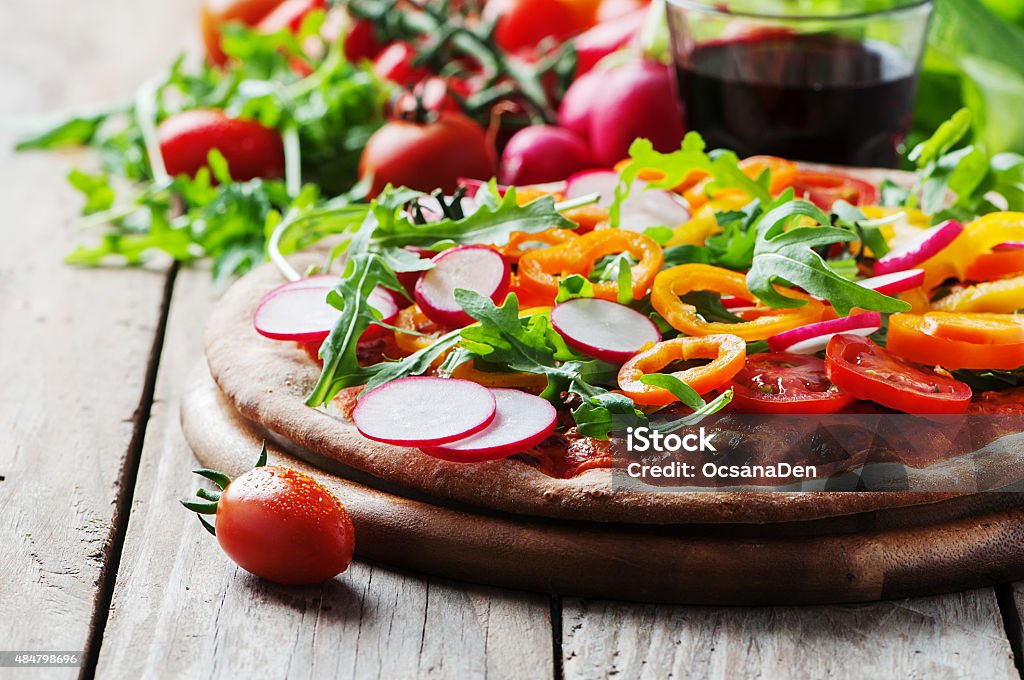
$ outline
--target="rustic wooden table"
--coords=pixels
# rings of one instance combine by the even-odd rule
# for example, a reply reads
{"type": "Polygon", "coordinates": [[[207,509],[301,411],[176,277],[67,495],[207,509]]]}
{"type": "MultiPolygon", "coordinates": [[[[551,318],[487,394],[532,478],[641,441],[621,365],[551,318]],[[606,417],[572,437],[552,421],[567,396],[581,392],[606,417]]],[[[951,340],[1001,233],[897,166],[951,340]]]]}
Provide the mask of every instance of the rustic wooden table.
{"type": "MultiPolygon", "coordinates": [[[[75,158],[11,154],[11,120],[122,98],[196,36],[196,2],[5,0],[0,5],[0,120],[0,185],[5,209],[0,244],[0,650],[85,650],[84,677],[123,678],[164,677],[553,678],[650,677],[1019,677],[1024,584],[1008,584],[938,597],[850,606],[734,608],[648,606],[501,590],[429,578],[360,562],[328,584],[310,588],[277,588],[236,569],[176,501],[195,488],[194,460],[179,431],[177,400],[200,353],[200,332],[215,295],[204,269],[82,271],[63,266],[62,257],[74,240],[78,199],[63,181],[75,158]]],[[[0,670],[0,677],[73,677],[78,669],[0,670]]]]}

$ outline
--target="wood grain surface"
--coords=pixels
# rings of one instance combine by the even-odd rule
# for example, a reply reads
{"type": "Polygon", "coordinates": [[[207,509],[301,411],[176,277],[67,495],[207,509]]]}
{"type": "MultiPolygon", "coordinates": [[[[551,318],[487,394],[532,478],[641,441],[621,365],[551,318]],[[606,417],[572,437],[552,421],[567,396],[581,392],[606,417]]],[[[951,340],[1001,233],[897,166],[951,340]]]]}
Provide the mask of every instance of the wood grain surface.
{"type": "MultiPolygon", "coordinates": [[[[181,436],[178,423],[178,396],[184,392],[192,368],[201,355],[200,336],[210,305],[209,276],[204,271],[182,271],[177,277],[156,390],[122,561],[98,668],[100,677],[282,677],[435,678],[548,677],[553,666],[548,597],[428,579],[358,562],[338,579],[313,588],[277,587],[250,576],[232,564],[191,514],[180,508],[177,500],[203,481],[189,472],[198,465],[181,436]]],[[[255,460],[258,448],[242,452],[255,460]]]]}
{"type": "Polygon", "coordinates": [[[861,605],[811,607],[731,608],[678,608],[573,600],[563,604],[563,661],[566,680],[613,676],[639,678],[977,678],[1017,678],[1012,652],[1003,630],[999,607],[990,588],[946,596],[861,605]]]}
{"type": "Polygon", "coordinates": [[[145,411],[145,388],[166,280],[166,272],[82,271],[63,266],[62,258],[79,237],[73,223],[82,202],[64,180],[73,159],[33,154],[15,157],[12,150],[17,126],[55,109],[94,104],[129,94],[152,70],[172,56],[176,46],[161,38],[190,23],[194,3],[161,3],[158,10],[127,0],[81,3],[27,0],[5,0],[0,7],[0,81],[5,85],[0,104],[0,194],[4,208],[0,254],[0,472],[0,573],[0,648],[10,649],[84,650],[88,643],[90,621],[109,547],[122,470],[140,433],[140,411],[145,411]]]}

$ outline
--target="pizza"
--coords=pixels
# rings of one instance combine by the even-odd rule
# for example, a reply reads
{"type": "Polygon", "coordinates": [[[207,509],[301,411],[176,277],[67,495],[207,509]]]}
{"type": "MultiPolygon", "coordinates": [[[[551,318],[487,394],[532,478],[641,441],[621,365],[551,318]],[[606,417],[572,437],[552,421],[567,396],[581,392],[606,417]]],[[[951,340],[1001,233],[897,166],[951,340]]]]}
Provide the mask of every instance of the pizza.
{"type": "Polygon", "coordinates": [[[819,518],[939,501],[971,491],[955,483],[970,478],[981,490],[1004,488],[1020,480],[1017,460],[1024,449],[1024,315],[1024,214],[997,211],[964,219],[940,219],[905,206],[882,206],[882,193],[915,181],[903,173],[826,168],[761,157],[737,163],[733,187],[713,173],[682,167],[671,154],[646,154],[613,171],[587,172],[559,184],[528,188],[474,184],[454,197],[386,190],[363,221],[331,228],[299,216],[278,229],[319,230],[331,246],[273,259],[229,289],[210,320],[204,342],[210,374],[231,406],[296,455],[324,455],[357,474],[407,494],[486,509],[556,518],[628,523],[763,522],[819,518]],[[703,435],[718,446],[674,455],[623,449],[627,430],[703,435]],[[873,493],[830,493],[829,481],[895,467],[912,483],[873,493]],[[630,465],[654,467],[671,458],[673,465],[713,466],[711,473],[680,482],[624,475],[630,465]],[[815,468],[818,482],[764,470],[815,468]]]}

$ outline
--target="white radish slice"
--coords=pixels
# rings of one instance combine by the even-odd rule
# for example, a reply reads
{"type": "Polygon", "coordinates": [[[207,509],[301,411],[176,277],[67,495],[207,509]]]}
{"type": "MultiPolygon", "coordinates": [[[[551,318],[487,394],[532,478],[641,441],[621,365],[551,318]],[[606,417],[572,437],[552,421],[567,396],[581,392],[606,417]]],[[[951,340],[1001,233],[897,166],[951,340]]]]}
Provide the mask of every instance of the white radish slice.
{"type": "MultiPolygon", "coordinates": [[[[635,180],[629,196],[622,204],[620,215],[620,229],[641,232],[650,227],[659,226],[676,227],[690,220],[690,213],[683,199],[670,192],[659,189],[647,188],[647,183],[641,180],[635,180]]],[[[608,208],[613,202],[615,189],[619,181],[619,175],[612,170],[589,170],[572,175],[567,182],[565,193],[567,199],[577,198],[595,193],[600,194],[599,206],[608,208]]]]}
{"type": "Polygon", "coordinates": [[[885,295],[894,295],[923,285],[925,274],[924,269],[909,269],[904,271],[864,279],[857,282],[861,286],[885,295]]]}
{"type": "Polygon", "coordinates": [[[457,441],[485,429],[495,419],[496,407],[495,398],[488,389],[470,381],[429,377],[407,377],[387,383],[361,396],[351,417],[360,433],[368,439],[401,446],[433,446],[457,441]]]}
{"type": "Polygon", "coordinates": [[[876,261],[874,269],[876,275],[882,275],[902,271],[913,268],[931,258],[950,245],[963,231],[963,227],[957,220],[949,220],[923,232],[919,237],[905,245],[890,252],[876,261]]]}
{"type": "MultiPolygon", "coordinates": [[[[326,302],[327,296],[337,280],[336,276],[324,275],[287,283],[268,292],[260,301],[253,316],[253,323],[257,332],[271,339],[304,343],[322,342],[328,335],[341,312],[326,302]]],[[[369,305],[380,312],[384,323],[392,323],[400,310],[392,295],[385,289],[377,287],[367,296],[369,305]]],[[[381,332],[383,328],[375,324],[370,326],[360,340],[370,339],[381,332]]]]}
{"type": "Polygon", "coordinates": [[[443,252],[433,258],[434,266],[420,277],[415,286],[415,299],[424,314],[435,323],[450,327],[459,327],[471,323],[472,319],[461,308],[455,300],[454,293],[456,289],[471,290],[490,298],[496,303],[500,303],[509,289],[510,267],[500,253],[486,246],[471,245],[457,247],[443,252]]]}
{"type": "Polygon", "coordinates": [[[551,435],[557,424],[557,411],[548,401],[537,396],[514,389],[491,388],[496,404],[495,418],[488,427],[478,433],[440,447],[428,447],[421,449],[429,455],[455,462],[479,462],[498,459],[526,451],[541,443],[551,435]]]}
{"type": "Polygon", "coordinates": [[[774,352],[785,352],[799,354],[813,354],[825,349],[832,337],[839,334],[852,334],[866,337],[878,331],[882,323],[880,312],[869,312],[808,325],[778,334],[767,339],[768,347],[774,352]]]}
{"type": "Polygon", "coordinates": [[[614,363],[623,363],[649,344],[660,341],[661,336],[655,324],[645,315],[629,307],[607,300],[591,298],[577,298],[555,305],[550,314],[552,326],[566,341],[569,346],[591,357],[614,363]]]}

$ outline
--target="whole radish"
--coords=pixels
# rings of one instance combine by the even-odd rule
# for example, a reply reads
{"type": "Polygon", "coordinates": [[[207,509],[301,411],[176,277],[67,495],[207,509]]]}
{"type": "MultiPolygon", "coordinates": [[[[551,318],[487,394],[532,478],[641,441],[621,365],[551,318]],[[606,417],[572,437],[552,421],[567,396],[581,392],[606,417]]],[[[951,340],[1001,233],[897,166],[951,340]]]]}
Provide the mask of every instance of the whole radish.
{"type": "Polygon", "coordinates": [[[590,127],[593,112],[600,106],[605,104],[603,93],[608,75],[605,69],[594,69],[575,79],[565,93],[558,112],[558,125],[574,133],[585,142],[589,144],[590,140],[590,127]]]}
{"type": "Polygon", "coordinates": [[[499,172],[500,179],[504,184],[519,185],[537,184],[562,180],[579,171],[593,167],[594,163],[587,145],[571,131],[556,126],[537,125],[524,128],[513,135],[503,151],[499,172]]]}
{"type": "Polygon", "coordinates": [[[669,67],[662,64],[637,58],[609,70],[604,78],[599,105],[593,108],[590,115],[590,131],[589,138],[593,155],[599,165],[610,167],[628,156],[629,147],[636,138],[648,138],[657,151],[668,152],[678,149],[685,134],[682,106],[676,96],[669,67]]]}
{"type": "Polygon", "coordinates": [[[587,73],[602,59],[608,55],[633,43],[637,43],[647,14],[646,8],[630,12],[623,16],[600,23],[572,39],[577,55],[576,77],[587,73]]]}

